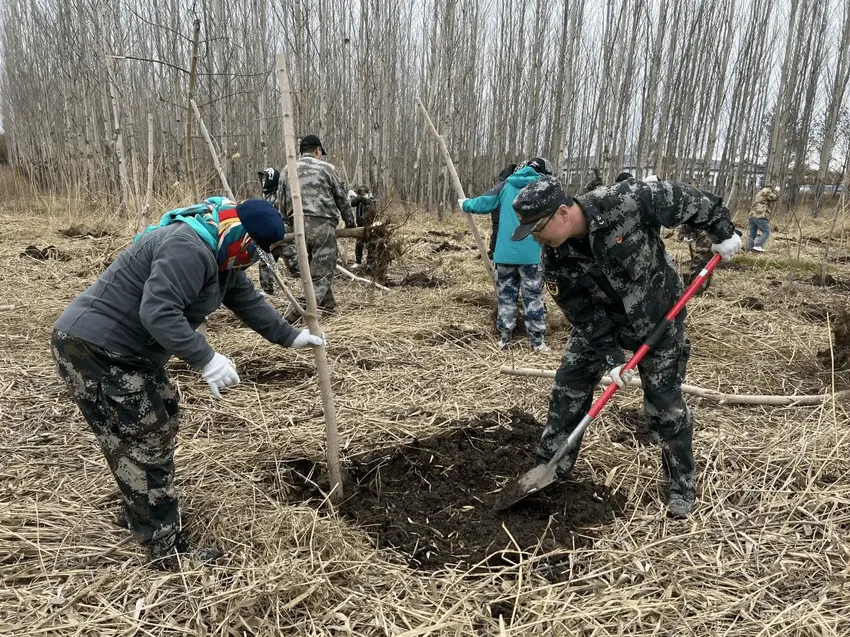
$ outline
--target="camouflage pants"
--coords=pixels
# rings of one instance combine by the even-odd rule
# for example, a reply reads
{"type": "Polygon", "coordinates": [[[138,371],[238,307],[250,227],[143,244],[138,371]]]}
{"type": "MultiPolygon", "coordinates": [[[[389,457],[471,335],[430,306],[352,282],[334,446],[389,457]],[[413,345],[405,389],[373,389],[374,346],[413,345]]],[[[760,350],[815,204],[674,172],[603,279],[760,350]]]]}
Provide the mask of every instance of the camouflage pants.
{"type": "Polygon", "coordinates": [[[525,265],[517,265],[495,264],[498,292],[497,328],[501,334],[511,334],[516,326],[518,299],[521,291],[524,307],[524,320],[532,346],[543,343],[546,327],[543,294],[543,272],[541,264],[525,265]]]}
{"type": "Polygon", "coordinates": [[[332,287],[338,255],[336,233],[336,226],[331,220],[305,217],[305,233],[312,281],[318,306],[325,309],[333,309],[336,305],[332,287]]]}
{"type": "MultiPolygon", "coordinates": [[[[643,387],[645,411],[652,437],[661,446],[663,467],[670,479],[670,493],[694,494],[694,462],[692,450],[692,415],[682,396],[681,388],[690,354],[690,345],[681,323],[676,323],[671,328],[672,333],[659,347],[649,352],[638,366],[643,387]]],[[[573,336],[569,342],[557,373],[550,399],[547,423],[537,451],[537,463],[547,463],[592,406],[595,386],[608,370],[605,361],[598,356],[584,339],[573,336]]],[[[577,459],[581,440],[558,466],[558,474],[565,477],[572,469],[577,459]]]]}
{"type": "Polygon", "coordinates": [[[178,401],[164,369],[141,357],[110,352],[84,341],[55,330],[52,337],[52,352],[60,375],[95,436],[123,496],[124,514],[134,535],[150,549],[152,558],[164,556],[176,545],[179,527],[179,506],[173,486],[174,468],[173,456],[178,425],[178,401]]]}

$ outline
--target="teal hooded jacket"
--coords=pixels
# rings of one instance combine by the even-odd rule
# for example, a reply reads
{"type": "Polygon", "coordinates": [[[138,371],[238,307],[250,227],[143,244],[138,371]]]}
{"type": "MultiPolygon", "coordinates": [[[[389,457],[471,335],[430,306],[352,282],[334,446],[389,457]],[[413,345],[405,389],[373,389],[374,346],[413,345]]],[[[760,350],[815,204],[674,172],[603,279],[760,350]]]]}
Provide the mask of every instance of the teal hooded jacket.
{"type": "Polygon", "coordinates": [[[518,225],[519,221],[512,206],[514,200],[521,189],[540,178],[540,174],[530,166],[525,166],[508,177],[497,194],[488,194],[466,200],[463,205],[464,212],[476,214],[488,214],[499,208],[500,215],[494,259],[495,264],[518,265],[539,264],[541,259],[541,247],[531,235],[520,241],[512,241],[511,236],[518,225]]]}

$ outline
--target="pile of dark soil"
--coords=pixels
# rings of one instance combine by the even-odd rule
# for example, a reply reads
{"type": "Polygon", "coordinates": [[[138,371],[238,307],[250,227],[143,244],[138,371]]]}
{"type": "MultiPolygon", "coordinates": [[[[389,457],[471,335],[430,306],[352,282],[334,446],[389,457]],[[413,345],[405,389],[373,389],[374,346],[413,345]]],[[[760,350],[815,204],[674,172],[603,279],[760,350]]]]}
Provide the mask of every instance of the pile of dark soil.
{"type": "Polygon", "coordinates": [[[462,246],[452,243],[448,241],[444,241],[436,245],[432,245],[432,250],[435,252],[454,252],[461,251],[464,249],[462,246]]]}
{"type": "MultiPolygon", "coordinates": [[[[532,416],[519,410],[483,413],[474,419],[452,423],[459,428],[412,444],[362,455],[345,468],[348,498],[341,508],[342,514],[363,526],[381,548],[391,548],[402,554],[413,567],[431,571],[449,565],[496,567],[517,563],[523,553],[569,550],[592,543],[592,530],[623,513],[624,496],[609,491],[606,487],[581,480],[555,484],[502,512],[494,510],[502,491],[533,466],[534,453],[542,428],[532,416]]],[[[291,500],[307,495],[311,489],[297,488],[298,475],[316,481],[315,468],[301,465],[288,490],[291,500]]],[[[561,579],[555,555],[539,569],[552,579],[561,579]]],[[[277,474],[287,467],[279,463],[277,474]]]]}
{"type": "Polygon", "coordinates": [[[818,287],[836,287],[845,290],[850,290],[850,281],[843,279],[837,278],[827,273],[822,275],[818,273],[805,280],[805,282],[818,287]]]}
{"type": "Polygon", "coordinates": [[[828,349],[820,351],[817,356],[820,363],[825,367],[830,369],[834,366],[834,370],[850,370],[850,313],[844,308],[832,321],[832,331],[833,345],[832,352],[828,349]]]}
{"type": "Polygon", "coordinates": [[[388,282],[387,285],[391,287],[407,287],[430,288],[444,287],[449,284],[446,280],[426,272],[408,273],[401,281],[396,283],[388,282]]]}
{"type": "Polygon", "coordinates": [[[72,257],[68,254],[61,251],[53,245],[46,246],[45,248],[39,248],[34,245],[30,245],[25,248],[25,250],[18,255],[21,257],[27,257],[39,260],[47,260],[70,261],[72,257]]]}
{"type": "Polygon", "coordinates": [[[745,297],[741,299],[735,304],[743,308],[758,310],[764,310],[764,305],[762,301],[755,297],[745,297]]]}
{"type": "Polygon", "coordinates": [[[105,236],[110,236],[111,233],[103,229],[95,229],[84,226],[79,226],[73,225],[68,228],[59,230],[59,234],[70,238],[101,238],[105,236]]]}

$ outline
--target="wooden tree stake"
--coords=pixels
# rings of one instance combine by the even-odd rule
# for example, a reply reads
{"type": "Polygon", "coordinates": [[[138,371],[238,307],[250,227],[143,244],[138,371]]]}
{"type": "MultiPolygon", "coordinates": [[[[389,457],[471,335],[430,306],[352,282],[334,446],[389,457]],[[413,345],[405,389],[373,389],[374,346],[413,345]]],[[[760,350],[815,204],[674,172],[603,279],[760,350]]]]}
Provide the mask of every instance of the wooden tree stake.
{"type": "MultiPolygon", "coordinates": [[[[279,53],[276,57],[276,70],[280,92],[286,162],[286,168],[293,208],[294,232],[300,271],[307,308],[306,320],[311,333],[315,335],[323,335],[317,316],[317,304],[312,281],[306,243],[304,222],[300,188],[297,172],[297,163],[289,77],[285,56],[279,53]]],[[[325,420],[327,444],[326,454],[331,487],[330,500],[338,505],[343,500],[343,488],[339,456],[339,437],[326,348],[322,345],[313,347],[325,420]]]]}
{"type": "MultiPolygon", "coordinates": [[[[465,194],[446,144],[443,138],[436,129],[421,100],[417,99],[418,104],[425,120],[430,130],[436,139],[440,148],[450,174],[454,188],[459,198],[465,198],[465,194]]],[[[475,220],[471,213],[466,213],[470,228],[481,256],[482,260],[486,267],[490,278],[494,286],[494,290],[498,297],[498,290],[492,263],[487,255],[487,251],[475,220]]]]}
{"type": "MultiPolygon", "coordinates": [[[[192,115],[193,109],[192,105],[193,101],[197,67],[197,56],[199,43],[200,27],[200,20],[195,18],[193,28],[193,38],[190,56],[190,66],[188,92],[187,111],[185,119],[184,140],[184,146],[186,165],[186,171],[192,193],[193,201],[199,201],[199,193],[193,169],[192,138],[192,115]]],[[[197,107],[193,108],[197,113],[197,107]]]]}
{"type": "Polygon", "coordinates": [[[140,230],[146,228],[149,222],[149,214],[152,203],[153,191],[153,182],[154,174],[153,170],[154,164],[154,160],[153,123],[154,119],[153,114],[147,113],[148,137],[148,163],[147,176],[146,195],[140,221],[140,230]]]}

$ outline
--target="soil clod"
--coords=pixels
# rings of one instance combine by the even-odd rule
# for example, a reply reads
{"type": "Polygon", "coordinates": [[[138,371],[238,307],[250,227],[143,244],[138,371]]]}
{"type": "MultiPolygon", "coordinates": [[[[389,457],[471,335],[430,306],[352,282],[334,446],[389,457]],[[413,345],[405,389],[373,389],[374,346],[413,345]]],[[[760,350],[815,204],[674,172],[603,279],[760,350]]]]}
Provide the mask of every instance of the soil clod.
{"type": "Polygon", "coordinates": [[[19,256],[24,257],[29,257],[38,260],[45,260],[70,261],[72,257],[68,254],[61,251],[53,245],[49,245],[44,248],[39,248],[34,245],[28,245],[25,249],[19,256]]]}

